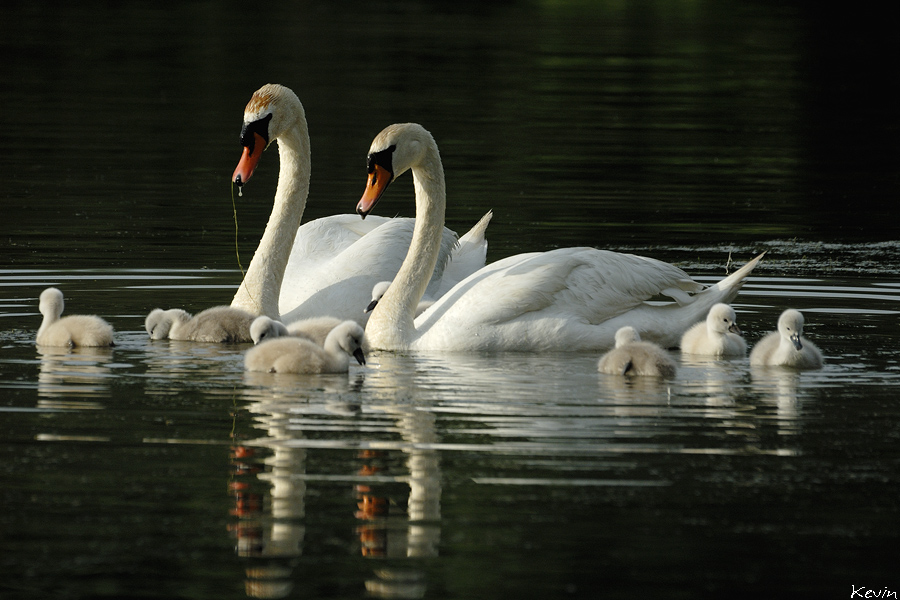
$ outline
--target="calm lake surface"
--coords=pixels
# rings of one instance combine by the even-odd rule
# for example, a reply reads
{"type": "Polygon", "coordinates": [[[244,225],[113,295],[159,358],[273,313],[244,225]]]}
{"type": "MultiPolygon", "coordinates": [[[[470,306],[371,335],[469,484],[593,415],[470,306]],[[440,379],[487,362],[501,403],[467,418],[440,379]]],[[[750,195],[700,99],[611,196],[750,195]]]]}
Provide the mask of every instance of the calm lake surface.
{"type": "MultiPolygon", "coordinates": [[[[275,8],[192,1],[175,9],[88,2],[67,7],[25,2],[4,7],[1,162],[3,169],[0,281],[0,598],[603,598],[848,597],[856,589],[900,591],[900,300],[896,94],[887,92],[900,52],[876,14],[831,15],[772,2],[649,2],[359,3],[286,3],[275,8]],[[825,369],[809,372],[751,369],[747,360],[705,361],[678,356],[679,376],[669,382],[618,379],[596,373],[596,354],[370,354],[368,364],[340,376],[281,376],[243,372],[245,346],[148,341],[142,321],[153,307],[205,308],[230,301],[247,266],[266,223],[277,178],[278,157],[271,147],[242,197],[231,196],[229,178],[238,160],[242,109],[254,90],[269,81],[294,88],[307,110],[313,154],[312,187],[305,220],[353,210],[365,183],[365,155],[372,137],[390,122],[417,121],[433,131],[448,179],[448,226],[462,232],[491,208],[489,262],[523,251],[582,245],[639,253],[673,262],[708,284],[763,250],[768,253],[733,305],[749,344],[761,338],[787,306],[804,311],[808,335],[827,355],[825,369]],[[64,290],[67,314],[99,313],[116,327],[116,348],[72,351],[34,348],[38,294],[51,284],[64,290]]],[[[379,214],[413,216],[412,183],[406,177],[379,204],[379,214]]]]}

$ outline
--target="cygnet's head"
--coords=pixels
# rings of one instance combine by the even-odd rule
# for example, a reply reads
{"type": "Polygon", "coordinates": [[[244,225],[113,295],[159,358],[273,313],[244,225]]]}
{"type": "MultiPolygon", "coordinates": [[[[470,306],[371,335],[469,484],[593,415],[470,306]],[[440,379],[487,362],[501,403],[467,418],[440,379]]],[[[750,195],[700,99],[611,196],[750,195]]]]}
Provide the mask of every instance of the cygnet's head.
{"type": "Polygon", "coordinates": [[[362,349],[364,334],[364,329],[360,324],[352,320],[347,320],[336,326],[328,335],[326,339],[326,346],[331,341],[336,341],[341,350],[354,357],[361,366],[366,364],[365,357],[362,349]]]}
{"type": "Polygon", "coordinates": [[[44,317],[59,318],[64,309],[64,297],[62,292],[53,286],[44,290],[40,295],[39,310],[44,317]]]}
{"type": "Polygon", "coordinates": [[[617,330],[615,337],[615,346],[618,348],[634,342],[639,342],[641,339],[637,331],[631,326],[624,326],[617,330]]]}
{"type": "Polygon", "coordinates": [[[250,334],[254,344],[258,344],[266,340],[289,335],[289,333],[285,325],[266,316],[259,316],[251,323],[250,330],[250,334]]]}
{"type": "Polygon", "coordinates": [[[375,308],[390,286],[392,281],[381,281],[383,282],[376,283],[372,291],[372,297],[370,302],[365,309],[363,313],[369,313],[375,308]]]}
{"type": "Polygon", "coordinates": [[[804,321],[804,317],[800,311],[793,309],[786,309],[780,316],[778,322],[778,331],[783,338],[790,340],[797,350],[802,350],[801,336],[803,332],[804,321]]]}
{"type": "Polygon", "coordinates": [[[710,331],[723,334],[729,332],[740,335],[741,331],[736,322],[736,314],[733,308],[729,305],[722,303],[717,303],[710,310],[707,317],[707,325],[710,331]]]}
{"type": "Polygon", "coordinates": [[[190,319],[192,315],[181,309],[173,309],[165,310],[158,308],[151,311],[145,319],[145,328],[151,340],[167,339],[173,325],[177,322],[184,322],[190,319]]]}

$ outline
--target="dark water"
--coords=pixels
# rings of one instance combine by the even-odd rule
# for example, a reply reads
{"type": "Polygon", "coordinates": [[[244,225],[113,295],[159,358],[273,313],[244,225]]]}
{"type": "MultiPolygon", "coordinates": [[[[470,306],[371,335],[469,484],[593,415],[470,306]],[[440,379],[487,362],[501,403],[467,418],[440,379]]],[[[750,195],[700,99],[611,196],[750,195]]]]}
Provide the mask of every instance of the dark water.
{"type": "MultiPolygon", "coordinates": [[[[898,43],[885,18],[860,6],[839,14],[774,3],[286,3],[273,7],[199,1],[169,8],[117,3],[12,4],[3,8],[0,161],[3,170],[0,281],[0,566],[2,598],[239,598],[252,597],[599,598],[846,597],[859,588],[898,591],[900,306],[896,101],[892,89],[898,43]],[[419,121],[435,134],[448,175],[448,225],[462,231],[491,208],[489,261],[527,250],[586,245],[636,252],[675,262],[708,283],[721,277],[730,254],[739,264],[764,249],[769,255],[734,304],[749,342],[757,340],[788,305],[805,311],[809,334],[829,357],[824,370],[799,374],[751,370],[746,361],[680,361],[679,377],[668,385],[599,376],[594,355],[377,355],[345,377],[248,376],[241,365],[244,347],[148,342],[142,320],[154,306],[178,306],[193,311],[229,301],[240,280],[234,238],[246,267],[266,222],[278,171],[273,150],[233,206],[228,180],[236,163],[242,110],[252,91],[270,80],[293,87],[306,107],[313,147],[313,181],[306,219],[352,210],[363,188],[365,153],[373,136],[389,122],[419,121]],[[64,289],[69,313],[100,313],[117,328],[114,350],[62,352],[34,348],[38,293],[50,284],[64,289]]],[[[382,214],[412,214],[412,185],[399,181],[379,207],[382,214]]]]}

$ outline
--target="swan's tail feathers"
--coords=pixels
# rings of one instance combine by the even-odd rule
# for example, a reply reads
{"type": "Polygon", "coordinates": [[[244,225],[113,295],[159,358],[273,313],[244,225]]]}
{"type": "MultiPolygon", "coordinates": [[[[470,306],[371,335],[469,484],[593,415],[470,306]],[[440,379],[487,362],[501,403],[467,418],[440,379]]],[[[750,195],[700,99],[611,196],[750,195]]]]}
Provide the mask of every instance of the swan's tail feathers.
{"type": "Polygon", "coordinates": [[[750,274],[767,252],[764,251],[760,254],[748,262],[742,267],[730,275],[710,287],[709,290],[716,289],[723,291],[728,299],[718,300],[721,302],[727,302],[734,298],[745,282],[746,277],[750,274]]]}
{"type": "Polygon", "coordinates": [[[474,245],[486,244],[485,238],[486,236],[486,230],[492,218],[492,210],[489,210],[471,229],[460,238],[459,243],[460,245],[469,244],[476,244],[474,245]]]}

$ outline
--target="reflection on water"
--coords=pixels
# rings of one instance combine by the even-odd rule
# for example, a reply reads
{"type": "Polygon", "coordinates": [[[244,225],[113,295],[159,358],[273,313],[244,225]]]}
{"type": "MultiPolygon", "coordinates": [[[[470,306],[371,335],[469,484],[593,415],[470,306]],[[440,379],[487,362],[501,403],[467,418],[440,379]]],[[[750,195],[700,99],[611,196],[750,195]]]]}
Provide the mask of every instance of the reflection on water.
{"type": "Polygon", "coordinates": [[[38,346],[36,350],[40,358],[40,370],[38,376],[39,407],[50,408],[96,409],[102,407],[101,403],[86,400],[92,398],[109,398],[112,373],[107,363],[112,360],[112,349],[107,347],[101,348],[86,347],[72,348],[62,348],[38,346]]]}

